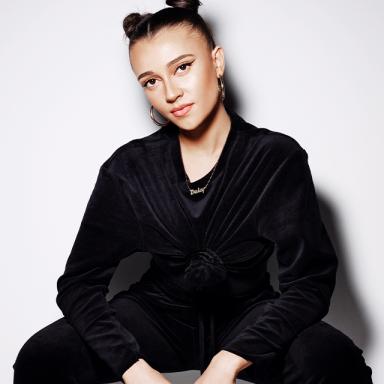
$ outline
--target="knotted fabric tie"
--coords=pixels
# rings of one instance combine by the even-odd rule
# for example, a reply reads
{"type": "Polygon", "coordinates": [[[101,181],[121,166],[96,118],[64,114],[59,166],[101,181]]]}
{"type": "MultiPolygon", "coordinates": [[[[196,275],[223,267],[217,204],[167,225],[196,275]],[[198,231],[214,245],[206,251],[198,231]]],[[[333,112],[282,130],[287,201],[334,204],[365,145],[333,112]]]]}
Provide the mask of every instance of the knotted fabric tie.
{"type": "Polygon", "coordinates": [[[227,271],[222,260],[216,252],[211,249],[207,248],[206,249],[196,250],[192,252],[188,255],[190,260],[185,270],[184,279],[185,277],[186,282],[193,291],[207,291],[216,287],[227,278],[227,271]]]}

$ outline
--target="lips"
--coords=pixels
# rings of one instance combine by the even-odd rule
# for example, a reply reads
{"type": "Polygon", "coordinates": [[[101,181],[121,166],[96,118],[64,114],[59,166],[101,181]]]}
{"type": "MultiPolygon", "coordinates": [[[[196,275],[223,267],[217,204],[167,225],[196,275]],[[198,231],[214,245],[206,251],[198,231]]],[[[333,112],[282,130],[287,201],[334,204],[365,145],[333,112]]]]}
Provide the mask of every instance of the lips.
{"type": "Polygon", "coordinates": [[[185,104],[181,106],[178,108],[176,108],[171,111],[174,115],[175,116],[180,117],[178,116],[183,116],[188,113],[191,108],[193,103],[189,103],[191,104],[185,104]]]}

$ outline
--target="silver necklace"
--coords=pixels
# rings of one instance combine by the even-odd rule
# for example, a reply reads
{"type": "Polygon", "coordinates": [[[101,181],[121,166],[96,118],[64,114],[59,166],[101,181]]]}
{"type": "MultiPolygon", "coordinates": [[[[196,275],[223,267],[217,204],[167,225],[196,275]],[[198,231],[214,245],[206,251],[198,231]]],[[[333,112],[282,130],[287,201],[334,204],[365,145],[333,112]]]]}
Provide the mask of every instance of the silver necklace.
{"type": "Polygon", "coordinates": [[[211,172],[211,174],[205,186],[203,187],[199,187],[196,189],[190,188],[189,179],[189,178],[185,171],[185,179],[187,187],[191,195],[202,193],[204,194],[207,187],[213,175],[215,170],[218,163],[218,161],[217,161],[214,166],[211,172]]]}

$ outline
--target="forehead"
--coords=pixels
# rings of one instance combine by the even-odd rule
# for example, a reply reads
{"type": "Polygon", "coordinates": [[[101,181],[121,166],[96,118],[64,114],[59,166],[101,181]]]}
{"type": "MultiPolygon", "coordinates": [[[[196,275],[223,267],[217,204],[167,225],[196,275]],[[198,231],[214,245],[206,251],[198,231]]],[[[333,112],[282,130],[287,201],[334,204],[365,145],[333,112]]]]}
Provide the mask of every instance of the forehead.
{"type": "Polygon", "coordinates": [[[188,26],[177,26],[173,27],[167,27],[162,29],[152,37],[138,40],[130,49],[129,55],[131,64],[133,69],[136,74],[145,70],[150,70],[156,67],[161,67],[176,57],[186,53],[191,53],[196,55],[200,55],[207,52],[202,35],[197,31],[192,29],[188,26]]]}

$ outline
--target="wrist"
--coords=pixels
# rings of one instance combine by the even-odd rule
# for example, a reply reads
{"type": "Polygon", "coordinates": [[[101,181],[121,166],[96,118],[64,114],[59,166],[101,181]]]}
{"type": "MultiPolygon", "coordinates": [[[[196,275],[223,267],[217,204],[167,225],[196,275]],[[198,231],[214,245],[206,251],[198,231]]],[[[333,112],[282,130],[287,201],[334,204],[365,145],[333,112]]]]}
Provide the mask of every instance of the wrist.
{"type": "Polygon", "coordinates": [[[135,362],[123,373],[122,378],[125,384],[129,383],[128,382],[128,380],[131,374],[136,370],[138,366],[141,366],[144,360],[141,358],[140,358],[135,362]]]}

